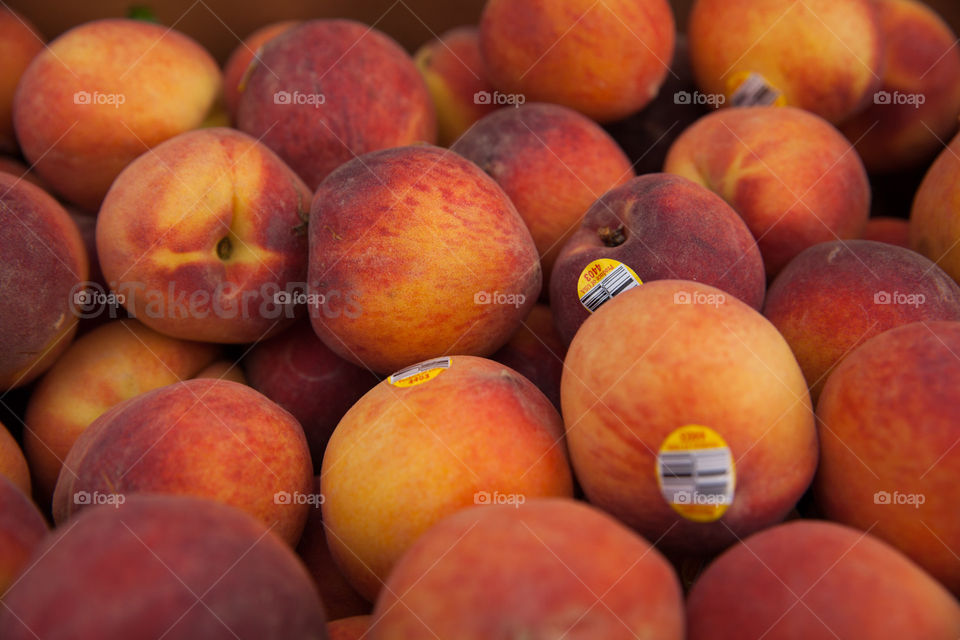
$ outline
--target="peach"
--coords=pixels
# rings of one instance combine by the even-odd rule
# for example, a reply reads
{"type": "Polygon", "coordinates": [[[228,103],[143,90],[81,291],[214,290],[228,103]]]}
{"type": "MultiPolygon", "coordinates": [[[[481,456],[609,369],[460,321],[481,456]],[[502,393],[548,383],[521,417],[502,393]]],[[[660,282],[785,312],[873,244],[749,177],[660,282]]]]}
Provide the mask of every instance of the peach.
{"type": "Polygon", "coordinates": [[[646,174],[606,193],[590,208],[579,227],[562,248],[552,275],[550,297],[555,324],[565,344],[569,344],[578,328],[600,305],[627,288],[660,279],[687,279],[718,287],[757,309],[762,305],[765,283],[763,262],[755,240],[741,218],[720,196],[686,178],[668,174],[646,174]]]}
{"type": "Polygon", "coordinates": [[[639,111],[653,99],[666,78],[675,43],[675,24],[672,9],[666,0],[610,0],[600,3],[583,0],[487,0],[480,22],[480,46],[489,81],[509,99],[555,103],[572,108],[599,122],[615,121],[639,111]]]}
{"type": "Polygon", "coordinates": [[[862,163],[847,140],[831,125],[813,114],[794,108],[754,107],[722,110],[706,116],[683,132],[668,153],[664,171],[682,175],[720,194],[742,217],[758,242],[768,276],[772,279],[787,262],[804,249],[820,242],[860,237],[870,211],[870,186],[862,163]]]}
{"type": "Polygon", "coordinates": [[[495,90],[486,79],[486,74],[480,52],[478,28],[472,26],[465,26],[450,30],[423,44],[414,55],[414,62],[423,76],[436,109],[438,142],[442,146],[448,146],[482,117],[503,105],[494,103],[495,90]]]}
{"type": "Polygon", "coordinates": [[[363,640],[367,638],[371,622],[371,616],[367,615],[360,615],[331,621],[327,625],[327,631],[329,640],[363,640]]]}
{"type": "Polygon", "coordinates": [[[687,601],[688,640],[854,640],[881,640],[903,638],[922,638],[926,640],[953,640],[960,632],[960,606],[939,584],[903,555],[872,536],[834,523],[804,520],[784,524],[753,535],[715,560],[693,586],[687,601]]]}
{"type": "Polygon", "coordinates": [[[305,523],[308,505],[297,496],[310,494],[312,479],[311,462],[302,429],[291,415],[249,387],[229,381],[198,379],[171,384],[119,403],[95,420],[77,439],[67,456],[53,495],[53,516],[58,525],[88,505],[113,504],[135,493],[161,493],[207,497],[246,511],[271,527],[283,539],[295,546],[305,523]]]}
{"type": "Polygon", "coordinates": [[[0,171],[0,271],[0,296],[5,302],[0,309],[0,391],[27,384],[49,368],[72,341],[77,327],[76,309],[71,297],[88,277],[87,257],[79,231],[65,210],[50,196],[37,186],[0,171]]]}
{"type": "Polygon", "coordinates": [[[572,341],[566,358],[561,393],[567,440],[576,476],[588,500],[630,526],[672,555],[707,556],[744,536],[782,520],[806,490],[817,465],[817,438],[812,409],[803,375],[785,340],[759,312],[719,289],[691,281],[658,280],[619,294],[586,320],[572,341]]]}
{"type": "Polygon", "coordinates": [[[224,101],[228,116],[235,119],[237,107],[241,93],[245,90],[248,72],[256,57],[258,59],[264,45],[278,35],[299,24],[299,21],[290,20],[270,23],[259,28],[249,35],[231,54],[224,66],[223,72],[224,86],[224,101]]]}
{"type": "Polygon", "coordinates": [[[423,144],[374,152],[344,164],[328,177],[314,195],[310,216],[309,306],[314,331],[340,357],[384,374],[446,353],[487,356],[505,344],[537,299],[541,286],[541,270],[534,241],[513,204],[496,182],[475,165],[453,152],[423,144]]]}
{"type": "Polygon", "coordinates": [[[169,640],[258,638],[264,640],[299,638],[326,639],[324,612],[307,574],[293,552],[262,523],[237,510],[197,497],[152,495],[131,497],[117,508],[101,507],[87,510],[70,525],[57,530],[33,553],[32,568],[7,592],[0,614],[0,635],[9,640],[70,637],[79,640],[126,638],[164,638],[169,640]]]}
{"type": "Polygon", "coordinates": [[[227,360],[218,360],[213,362],[196,374],[195,378],[206,378],[226,380],[242,384],[248,384],[246,377],[243,371],[238,364],[227,360]]]}
{"type": "Polygon", "coordinates": [[[960,196],[960,158],[957,154],[960,149],[960,135],[957,135],[937,158],[927,172],[916,194],[910,216],[910,247],[935,262],[956,281],[960,283],[960,210],[957,203],[960,196]]]}
{"type": "Polygon", "coordinates": [[[243,343],[262,339],[293,323],[293,308],[277,296],[303,284],[307,266],[306,221],[311,192],[273,152],[249,136],[225,127],[187,132],[160,145],[131,164],[117,178],[102,206],[97,221],[97,250],[104,276],[127,310],[152,329],[173,337],[208,342],[243,343]]]}
{"type": "Polygon", "coordinates": [[[466,509],[446,518],[426,532],[399,561],[375,607],[369,634],[371,640],[387,640],[431,636],[467,640],[495,638],[567,638],[572,640],[656,638],[660,640],[681,640],[684,636],[682,591],[675,572],[654,546],[607,515],[583,503],[561,499],[537,499],[515,508],[507,505],[466,509]]]}
{"type": "Polygon", "coordinates": [[[883,242],[906,248],[909,248],[909,223],[906,219],[883,216],[869,218],[862,235],[862,239],[883,242]]]}
{"type": "Polygon", "coordinates": [[[594,122],[572,110],[558,105],[534,103],[515,108],[501,109],[482,118],[451,146],[451,150],[471,160],[494,178],[511,199],[530,231],[539,254],[547,288],[553,265],[564,243],[576,229],[588,209],[604,193],[629,181],[635,174],[625,154],[607,133],[594,122]]]}
{"type": "Polygon", "coordinates": [[[47,189],[46,185],[28,167],[18,160],[14,158],[5,156],[0,156],[0,172],[8,173],[19,179],[26,180],[45,190],[47,189]]]}
{"type": "Polygon", "coordinates": [[[788,0],[696,0],[689,16],[688,32],[692,65],[699,85],[705,93],[725,96],[727,106],[750,106],[756,104],[784,103],[815,113],[832,123],[839,123],[863,109],[879,86],[884,64],[883,35],[874,0],[805,0],[799,3],[788,0]]]}
{"type": "Polygon", "coordinates": [[[960,289],[945,272],[921,255],[902,247],[866,240],[821,243],[804,251],[788,264],[770,286],[763,313],[779,330],[791,347],[803,371],[815,403],[829,373],[849,352],[869,338],[897,326],[920,320],[960,320],[960,289]]]}
{"type": "Polygon", "coordinates": [[[294,415],[303,427],[314,463],[318,469],[329,437],[342,417],[357,400],[378,382],[379,378],[367,370],[348,362],[331,351],[315,334],[308,319],[303,319],[279,335],[255,345],[244,360],[251,386],[294,415]]]}
{"type": "Polygon", "coordinates": [[[20,446],[4,425],[0,422],[0,475],[5,476],[21,491],[26,495],[30,495],[31,491],[30,472],[25,458],[20,446]]]}
{"type": "Polygon", "coordinates": [[[237,127],[262,141],[288,163],[313,191],[338,166],[358,155],[378,150],[421,142],[432,143],[436,140],[436,116],[426,84],[408,54],[392,39],[370,26],[349,20],[312,20],[287,30],[264,45],[260,56],[255,57],[237,107],[237,127]]]}
{"type": "Polygon", "coordinates": [[[216,350],[209,345],[184,341],[158,334],[134,319],[109,322],[80,337],[39,382],[30,397],[25,415],[24,445],[34,482],[38,502],[48,503],[52,495],[63,461],[80,434],[103,413],[117,404],[151,390],[193,377],[216,358],[216,350]]]}
{"type": "Polygon", "coordinates": [[[23,75],[14,101],[14,124],[22,152],[43,180],[64,198],[87,210],[96,211],[115,178],[137,157],[167,139],[200,125],[221,89],[220,71],[212,57],[197,43],[169,27],[138,20],[110,19],[87,22],[62,34],[34,59],[23,75]]]}
{"type": "Polygon", "coordinates": [[[470,356],[442,358],[382,381],[349,410],[334,431],[323,459],[321,481],[323,520],[331,553],[349,581],[364,596],[372,601],[395,563],[417,537],[445,516],[471,504],[514,503],[543,496],[571,496],[572,484],[560,417],[549,401],[531,382],[497,362],[470,356]]]}
{"type": "Polygon", "coordinates": [[[559,411],[560,408],[560,385],[566,351],[566,346],[556,329],[549,306],[542,304],[538,304],[533,307],[521,326],[504,346],[493,355],[492,359],[516,371],[535,384],[559,411]]]}
{"type": "Polygon", "coordinates": [[[17,141],[15,137],[12,112],[16,88],[24,72],[32,60],[44,48],[44,40],[35,27],[22,16],[5,5],[0,10],[0,57],[4,62],[0,75],[0,153],[15,153],[17,149],[17,141]]]}
{"type": "Polygon", "coordinates": [[[28,567],[30,557],[46,536],[48,531],[47,524],[37,507],[17,485],[9,478],[0,473],[0,596],[4,595],[8,588],[15,583],[22,570],[28,567]]]}
{"type": "Polygon", "coordinates": [[[956,49],[957,36],[947,23],[926,3],[915,0],[877,0],[876,4],[884,40],[885,64],[882,84],[867,109],[843,122],[840,129],[855,145],[868,171],[886,173],[913,168],[931,159],[941,147],[941,140],[948,139],[956,132],[960,105],[960,50],[956,49]]]}
{"type": "Polygon", "coordinates": [[[955,514],[960,495],[958,481],[960,428],[955,417],[960,395],[956,381],[960,371],[960,321],[925,321],[894,328],[869,340],[845,358],[828,378],[816,410],[821,426],[821,465],[814,485],[816,502],[826,517],[867,531],[899,548],[956,594],[960,594],[960,523],[955,514]]]}

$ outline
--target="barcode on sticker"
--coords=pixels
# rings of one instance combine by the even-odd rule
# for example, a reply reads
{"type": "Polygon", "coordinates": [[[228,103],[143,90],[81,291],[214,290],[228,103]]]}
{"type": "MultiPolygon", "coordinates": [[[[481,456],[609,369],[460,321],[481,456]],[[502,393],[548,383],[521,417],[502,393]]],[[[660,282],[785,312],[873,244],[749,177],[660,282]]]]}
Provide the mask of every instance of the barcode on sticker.
{"type": "Polygon", "coordinates": [[[579,299],[581,303],[592,313],[602,305],[617,295],[640,284],[623,264],[614,269],[579,299]]]}
{"type": "Polygon", "coordinates": [[[434,369],[448,369],[451,365],[451,361],[450,357],[440,357],[418,363],[405,368],[393,374],[389,378],[389,383],[392,384],[434,369]]]}
{"type": "Polygon", "coordinates": [[[706,449],[693,449],[678,451],[661,451],[658,456],[659,471],[663,496],[669,502],[675,504],[697,504],[697,496],[708,496],[714,498],[707,501],[712,504],[731,504],[733,484],[732,460],[729,448],[718,447],[706,449]]]}
{"type": "Polygon", "coordinates": [[[781,97],[781,93],[769,85],[762,75],[751,73],[734,92],[731,97],[731,106],[736,107],[765,106],[773,105],[781,97]]]}

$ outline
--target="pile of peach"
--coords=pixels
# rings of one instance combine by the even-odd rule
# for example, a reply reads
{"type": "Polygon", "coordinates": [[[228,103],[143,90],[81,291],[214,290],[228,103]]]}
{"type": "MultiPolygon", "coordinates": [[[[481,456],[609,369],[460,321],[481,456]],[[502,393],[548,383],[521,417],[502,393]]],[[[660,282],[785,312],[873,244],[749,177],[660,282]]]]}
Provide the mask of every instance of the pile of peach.
{"type": "Polygon", "coordinates": [[[960,617],[960,135],[960,45],[948,24],[919,0],[695,0],[684,36],[666,0],[488,0],[479,23],[437,36],[412,56],[383,32],[347,19],[318,19],[268,24],[240,44],[222,69],[200,43],[156,23],[119,18],[84,23],[46,43],[21,15],[0,9],[0,321],[0,504],[0,639],[355,639],[958,640],[960,617]],[[890,184],[914,200],[891,216],[890,184]]]}

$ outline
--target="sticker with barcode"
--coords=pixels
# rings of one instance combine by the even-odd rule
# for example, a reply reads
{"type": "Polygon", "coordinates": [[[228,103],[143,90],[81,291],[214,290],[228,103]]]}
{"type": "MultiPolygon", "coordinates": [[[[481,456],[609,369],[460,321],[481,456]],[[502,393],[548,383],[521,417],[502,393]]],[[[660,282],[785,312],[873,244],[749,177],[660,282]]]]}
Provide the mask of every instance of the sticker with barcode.
{"type": "Polygon", "coordinates": [[[780,91],[773,86],[760,74],[751,72],[740,72],[732,76],[728,84],[730,96],[730,106],[735,107],[768,106],[786,106],[786,98],[780,91]]]}
{"type": "Polygon", "coordinates": [[[453,360],[449,357],[441,357],[431,359],[409,366],[394,373],[388,379],[389,384],[399,387],[412,387],[432,379],[447,369],[451,367],[453,360]]]}
{"type": "Polygon", "coordinates": [[[578,296],[584,307],[591,313],[595,312],[599,307],[617,295],[632,288],[639,286],[642,282],[635,272],[628,266],[616,260],[603,258],[591,262],[584,268],[578,280],[578,296]]]}
{"type": "Polygon", "coordinates": [[[735,489],[735,467],[730,448],[719,433],[708,427],[700,425],[686,425],[672,432],[660,447],[657,459],[657,478],[663,499],[681,516],[696,522],[711,522],[720,518],[732,503],[735,489]]]}

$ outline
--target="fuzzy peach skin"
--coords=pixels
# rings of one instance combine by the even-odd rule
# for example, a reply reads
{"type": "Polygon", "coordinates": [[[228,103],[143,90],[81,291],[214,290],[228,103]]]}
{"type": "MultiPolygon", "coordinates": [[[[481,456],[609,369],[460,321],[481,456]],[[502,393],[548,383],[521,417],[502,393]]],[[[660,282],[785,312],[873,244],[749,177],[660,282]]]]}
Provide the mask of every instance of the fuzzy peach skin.
{"type": "Polygon", "coordinates": [[[4,425],[0,422],[0,475],[7,477],[18,489],[28,496],[31,492],[30,474],[26,460],[20,446],[4,425]]]}
{"type": "Polygon", "coordinates": [[[840,129],[855,145],[868,171],[888,173],[916,167],[934,156],[942,147],[942,140],[949,139],[956,132],[960,106],[960,49],[956,47],[957,36],[946,22],[925,3],[913,0],[876,0],[885,47],[885,70],[882,83],[870,106],[859,114],[843,122],[840,129]]]}
{"type": "Polygon", "coordinates": [[[414,62],[424,78],[436,109],[438,137],[438,143],[442,146],[448,146],[483,116],[503,106],[493,102],[494,89],[486,78],[486,73],[479,47],[479,29],[474,26],[464,26],[447,31],[422,45],[414,55],[414,62]],[[485,100],[488,94],[491,100],[485,100]]]}
{"type": "Polygon", "coordinates": [[[600,122],[615,121],[639,111],[656,96],[667,75],[675,44],[675,23],[672,10],[667,0],[608,0],[598,3],[587,0],[488,0],[480,21],[480,47],[489,81],[502,93],[524,96],[525,100],[562,104],[600,122]]]}
{"type": "Polygon", "coordinates": [[[800,369],[785,340],[759,312],[719,289],[691,281],[659,279],[622,293],[599,308],[580,328],[568,350],[561,389],[564,422],[575,474],[589,501],[632,527],[670,554],[708,556],[744,536],[782,520],[809,486],[817,464],[817,437],[807,388],[800,369]],[[701,425],[713,429],[726,441],[734,461],[735,482],[732,502],[718,521],[700,522],[689,520],[674,510],[660,493],[657,454],[668,435],[685,425],[701,425]]]}
{"type": "Polygon", "coordinates": [[[634,640],[638,639],[681,640],[684,636],[682,591],[676,575],[666,559],[647,541],[597,508],[573,500],[540,498],[516,507],[507,505],[476,507],[458,512],[429,529],[401,559],[376,604],[369,632],[370,640],[396,640],[432,637],[477,640],[495,638],[563,638],[571,640],[634,640]]]}
{"type": "Polygon", "coordinates": [[[305,184],[269,149],[245,134],[225,127],[192,131],[165,142],[130,165],[117,179],[102,206],[97,223],[97,250],[107,284],[123,299],[124,307],[149,327],[172,337],[209,342],[236,343],[253,342],[278,332],[293,322],[293,308],[278,303],[277,294],[305,280],[307,261],[306,222],[311,195],[305,184]]]}
{"type": "Polygon", "coordinates": [[[97,418],[77,439],[64,461],[64,471],[57,482],[53,499],[53,518],[59,525],[90,503],[77,498],[77,492],[108,494],[161,493],[207,497],[238,508],[259,519],[291,545],[295,545],[301,535],[309,505],[294,500],[293,495],[310,493],[312,485],[311,459],[301,427],[291,415],[248,386],[228,381],[200,379],[175,383],[123,401],[97,418]],[[283,491],[291,497],[284,500],[283,491]]]}
{"type": "Polygon", "coordinates": [[[538,250],[545,279],[544,289],[548,288],[549,275],[564,243],[574,232],[590,206],[606,192],[629,181],[635,174],[628,158],[614,140],[594,122],[572,110],[558,105],[534,103],[515,108],[503,109],[484,117],[451,146],[451,150],[474,162],[495,179],[511,199],[530,231],[538,250]]]}
{"type": "Polygon", "coordinates": [[[221,89],[221,75],[215,60],[197,43],[169,27],[138,20],[108,19],[81,24],[60,36],[35,58],[20,80],[14,104],[14,126],[23,153],[41,177],[61,196],[87,210],[96,211],[114,179],[135,158],[165,140],[200,125],[221,89]]]}
{"type": "Polygon", "coordinates": [[[49,527],[37,507],[21,489],[17,487],[11,479],[0,473],[0,597],[13,584],[22,570],[29,566],[30,557],[46,536],[49,527]]]}
{"type": "Polygon", "coordinates": [[[916,194],[910,214],[910,247],[935,262],[956,281],[960,283],[960,155],[960,135],[957,135],[936,159],[926,174],[916,194]]]}
{"type": "Polygon", "coordinates": [[[909,248],[909,223],[906,219],[882,216],[870,218],[864,228],[862,239],[883,242],[906,248],[909,248]]]}
{"type": "Polygon", "coordinates": [[[903,551],[956,594],[960,594],[960,521],[955,507],[960,499],[960,451],[957,446],[960,430],[956,417],[960,393],[956,382],[960,373],[960,322],[919,322],[892,329],[866,342],[840,363],[828,380],[817,407],[821,436],[821,464],[814,485],[816,502],[826,517],[868,531],[903,551]]]}
{"type": "Polygon", "coordinates": [[[763,262],[755,241],[745,223],[722,198],[700,185],[677,175],[658,173],[642,175],[606,193],[591,206],[580,225],[561,250],[553,271],[550,286],[550,303],[557,329],[565,344],[569,344],[578,329],[591,313],[580,300],[579,285],[581,276],[596,259],[612,259],[632,268],[642,283],[660,279],[687,279],[718,287],[756,309],[763,304],[765,282],[763,262]]]}
{"type": "Polygon", "coordinates": [[[544,304],[538,304],[533,307],[521,326],[504,346],[490,358],[513,369],[535,384],[554,405],[559,411],[560,407],[560,386],[566,349],[566,345],[556,329],[550,307],[544,304]]]}
{"type": "Polygon", "coordinates": [[[960,607],[945,589],[902,554],[870,535],[838,524],[803,519],[778,526],[751,536],[716,559],[694,585],[687,600],[688,640],[894,640],[905,638],[932,640],[954,640],[960,633],[960,607]]]}
{"type": "Polygon", "coordinates": [[[884,66],[883,34],[873,0],[696,0],[689,16],[688,32],[691,60],[695,76],[702,92],[727,96],[726,105],[732,104],[732,94],[746,74],[758,74],[791,105],[817,114],[836,125],[864,108],[880,85],[884,66]]]}
{"type": "Polygon", "coordinates": [[[309,283],[313,300],[308,300],[313,328],[326,345],[339,356],[380,373],[389,373],[428,358],[448,353],[488,356],[502,346],[516,330],[541,291],[541,269],[533,239],[507,195],[486,173],[457,154],[432,146],[418,145],[374,152],[347,163],[332,173],[316,192],[311,209],[309,283]]]}
{"type": "Polygon", "coordinates": [[[259,28],[252,33],[234,49],[224,66],[223,72],[224,82],[224,91],[223,95],[226,108],[231,118],[235,119],[237,106],[241,92],[245,90],[248,72],[255,58],[259,57],[263,46],[269,41],[278,35],[299,24],[299,21],[281,21],[268,24],[259,28]]]}
{"type": "Polygon", "coordinates": [[[256,638],[260,640],[327,640],[323,609],[305,571],[290,549],[262,523],[235,509],[192,496],[128,496],[124,504],[87,509],[75,521],[49,535],[31,557],[32,569],[6,594],[0,613],[0,635],[7,640],[70,638],[76,640],[107,640],[133,638],[176,640],[256,638]]]}
{"type": "Polygon", "coordinates": [[[404,551],[435,522],[463,507],[484,502],[484,494],[492,504],[500,496],[572,496],[572,483],[560,416],[550,402],[531,382],[499,363],[471,356],[452,356],[450,367],[435,377],[409,387],[395,387],[388,379],[378,384],[350,409],[333,433],[324,456],[320,478],[324,502],[322,508],[331,553],[349,581],[363,595],[373,601],[389,573],[404,551]]]}
{"type": "Polygon", "coordinates": [[[330,640],[362,640],[370,638],[368,633],[372,619],[370,615],[359,615],[330,621],[327,625],[327,632],[330,640]]]}
{"type": "Polygon", "coordinates": [[[0,75],[0,153],[16,153],[18,145],[15,137],[12,112],[16,88],[23,73],[33,59],[44,48],[44,40],[34,26],[22,16],[4,5],[0,10],[0,59],[4,60],[0,75]]]}
{"type": "Polygon", "coordinates": [[[821,243],[799,254],[774,280],[768,291],[763,313],[783,335],[793,351],[803,371],[815,403],[831,370],[851,351],[866,340],[889,329],[915,321],[960,320],[960,287],[941,269],[919,254],[904,248],[867,240],[821,243]]]}
{"type": "Polygon", "coordinates": [[[664,171],[684,176],[718,193],[741,215],[756,239],[763,257],[768,277],[772,278],[787,262],[804,249],[820,242],[860,237],[870,211],[870,187],[863,164],[847,140],[831,125],[813,114],[795,108],[755,107],[722,110],[706,116],[684,131],[668,152],[664,171]]]}
{"type": "Polygon", "coordinates": [[[436,139],[436,115],[426,84],[409,55],[392,39],[370,26],[349,20],[311,20],[288,30],[267,43],[249,71],[246,85],[238,104],[236,118],[238,128],[261,140],[287,162],[314,191],[334,168],[358,155],[377,150],[423,142],[432,144],[436,139]]]}
{"type": "Polygon", "coordinates": [[[5,301],[0,310],[0,391],[27,384],[44,372],[70,344],[76,332],[77,316],[72,297],[88,277],[87,255],[78,227],[59,203],[36,185],[0,171],[0,299],[5,301]]]}
{"type": "Polygon", "coordinates": [[[121,402],[151,390],[194,377],[217,357],[217,350],[211,345],[180,340],[162,335],[133,319],[109,322],[80,337],[64,354],[37,385],[30,397],[25,415],[24,446],[35,485],[37,499],[42,503],[49,503],[64,460],[79,435],[104,412],[121,402]]]}

